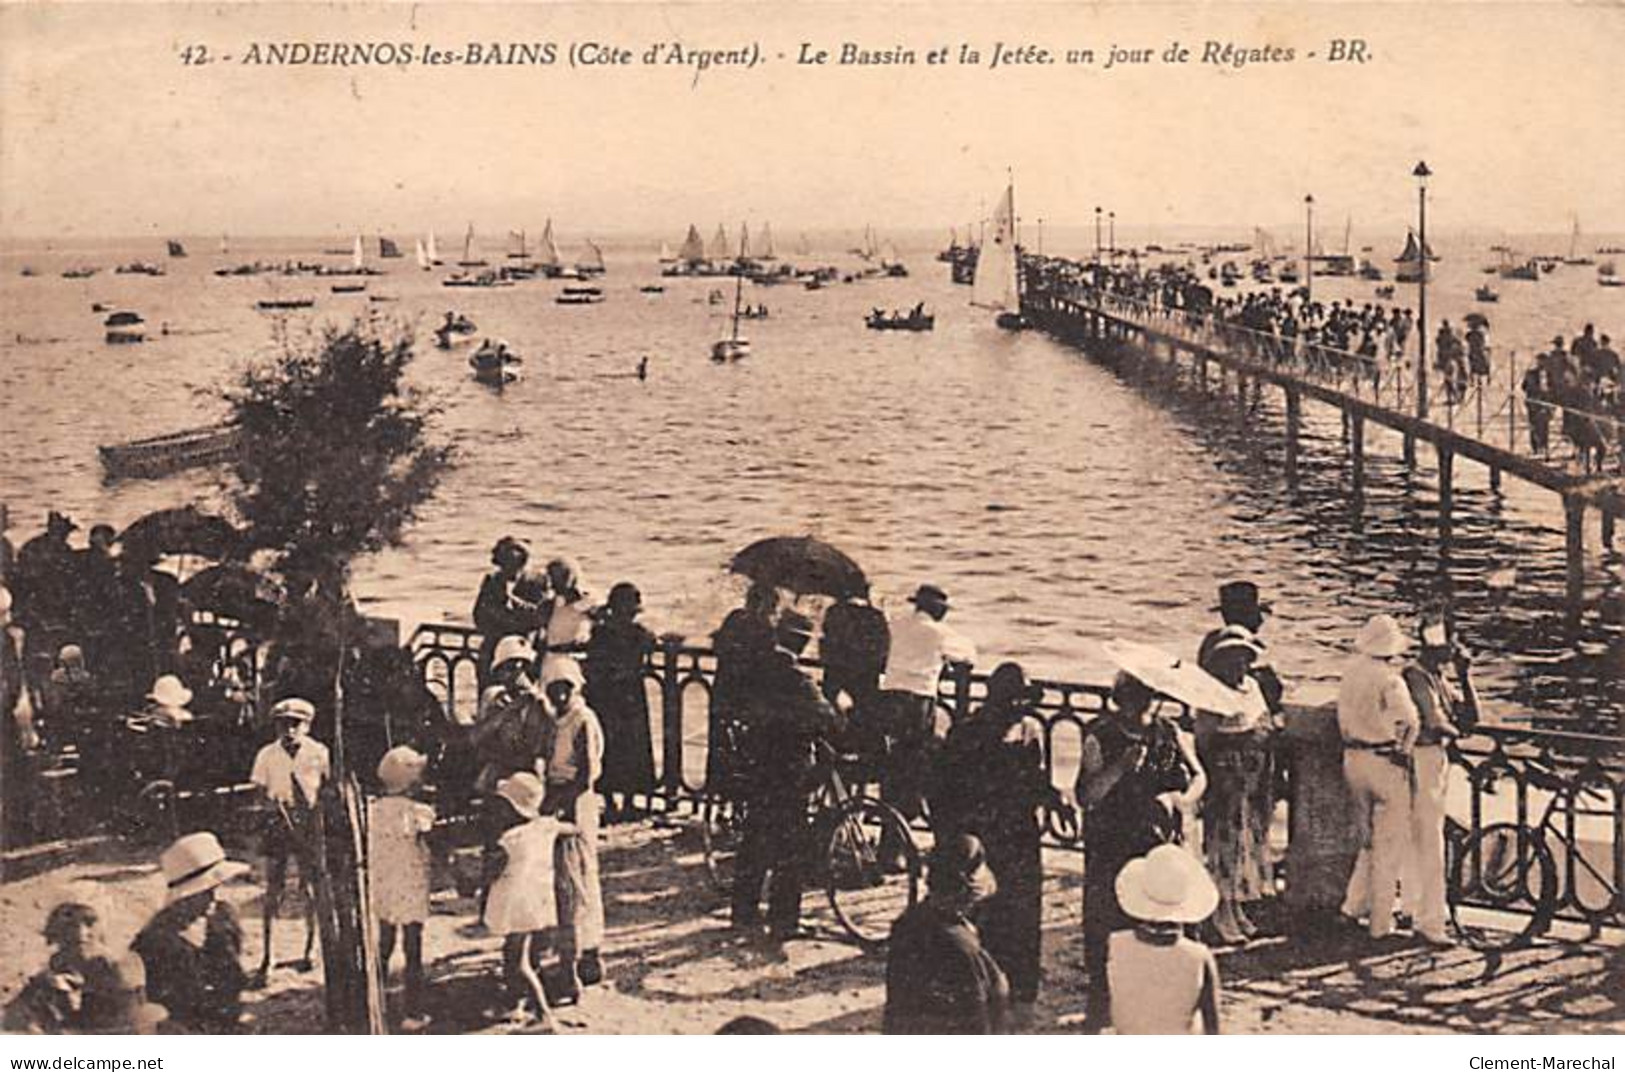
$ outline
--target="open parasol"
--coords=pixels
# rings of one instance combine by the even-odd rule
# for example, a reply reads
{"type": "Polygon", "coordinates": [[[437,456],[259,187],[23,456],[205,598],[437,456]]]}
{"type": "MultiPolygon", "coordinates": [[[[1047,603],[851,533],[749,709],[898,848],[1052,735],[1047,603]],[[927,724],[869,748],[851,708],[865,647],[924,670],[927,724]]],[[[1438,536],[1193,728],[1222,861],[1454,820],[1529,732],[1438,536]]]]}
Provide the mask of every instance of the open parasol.
{"type": "Polygon", "coordinates": [[[259,624],[272,620],[277,611],[280,594],[276,585],[271,579],[247,567],[235,564],[217,564],[198,571],[182,585],[182,595],[195,607],[235,618],[246,623],[259,624]]]}
{"type": "Polygon", "coordinates": [[[1192,662],[1187,662],[1151,645],[1114,639],[1100,646],[1112,663],[1162,696],[1193,708],[1226,717],[1235,717],[1246,713],[1248,706],[1247,694],[1229,687],[1192,662]]]}
{"type": "Polygon", "coordinates": [[[225,558],[237,550],[242,541],[242,535],[232,524],[219,516],[204,513],[193,506],[159,510],[143,516],[128,526],[119,536],[119,542],[129,547],[140,547],[157,553],[178,555],[189,554],[216,560],[225,558]]]}
{"type": "Polygon", "coordinates": [[[863,570],[846,554],[825,541],[807,537],[774,537],[755,542],[736,554],[730,564],[730,570],[761,584],[791,590],[799,595],[820,594],[836,598],[867,595],[869,585],[863,570]]]}

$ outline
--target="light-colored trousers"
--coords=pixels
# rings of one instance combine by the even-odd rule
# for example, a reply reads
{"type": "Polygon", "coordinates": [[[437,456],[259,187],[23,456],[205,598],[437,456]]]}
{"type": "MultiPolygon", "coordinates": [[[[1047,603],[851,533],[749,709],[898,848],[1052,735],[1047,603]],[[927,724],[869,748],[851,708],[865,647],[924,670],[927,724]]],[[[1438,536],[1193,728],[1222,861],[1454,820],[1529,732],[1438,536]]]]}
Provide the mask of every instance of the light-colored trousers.
{"type": "Polygon", "coordinates": [[[598,794],[588,791],[576,799],[573,821],[579,828],[579,834],[559,838],[555,855],[555,888],[559,913],[559,941],[561,955],[568,961],[589,950],[597,950],[602,946],[605,923],[599,867],[598,846],[602,801],[598,794]]]}
{"type": "Polygon", "coordinates": [[[1413,753],[1410,850],[1401,877],[1402,902],[1405,911],[1413,917],[1418,933],[1435,938],[1444,936],[1447,913],[1445,863],[1445,843],[1446,795],[1449,767],[1448,752],[1443,745],[1418,746],[1413,753]]]}
{"type": "Polygon", "coordinates": [[[1361,847],[1348,884],[1342,912],[1353,919],[1369,915],[1369,933],[1374,937],[1384,937],[1394,930],[1394,912],[1398,885],[1408,852],[1411,830],[1411,791],[1408,771],[1384,756],[1369,750],[1348,749],[1344,754],[1344,772],[1352,797],[1356,834],[1361,847]]]}

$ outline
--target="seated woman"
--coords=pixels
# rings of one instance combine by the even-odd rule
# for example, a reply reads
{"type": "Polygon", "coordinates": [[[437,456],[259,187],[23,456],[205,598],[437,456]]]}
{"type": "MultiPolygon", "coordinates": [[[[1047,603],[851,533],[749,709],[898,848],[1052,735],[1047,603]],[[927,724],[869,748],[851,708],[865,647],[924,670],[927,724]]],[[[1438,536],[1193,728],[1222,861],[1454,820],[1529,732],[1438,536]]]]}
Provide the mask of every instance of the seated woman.
{"type": "Polygon", "coordinates": [[[216,899],[215,891],[224,883],[250,870],[246,865],[228,860],[216,836],[208,831],[183,836],[163,852],[159,862],[168,891],[166,903],[139,933],[131,948],[143,961],[149,996],[168,1010],[167,1028],[180,1032],[217,1033],[235,1031],[242,1013],[241,995],[249,980],[240,963],[243,933],[236,915],[229,905],[216,899]]]}

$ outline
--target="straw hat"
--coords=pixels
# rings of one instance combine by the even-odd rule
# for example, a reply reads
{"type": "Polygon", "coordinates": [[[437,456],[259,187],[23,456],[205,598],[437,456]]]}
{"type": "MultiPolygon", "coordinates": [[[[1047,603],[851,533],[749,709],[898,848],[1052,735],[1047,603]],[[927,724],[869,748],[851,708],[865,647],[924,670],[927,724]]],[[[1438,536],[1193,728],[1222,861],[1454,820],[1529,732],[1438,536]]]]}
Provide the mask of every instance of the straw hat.
{"type": "Polygon", "coordinates": [[[556,681],[569,681],[579,689],[585,685],[584,674],[579,660],[569,655],[554,652],[544,658],[541,675],[541,684],[544,689],[556,681]]]}
{"type": "Polygon", "coordinates": [[[1410,647],[1410,639],[1393,616],[1386,614],[1377,614],[1367,621],[1360,630],[1354,642],[1355,652],[1375,658],[1388,658],[1404,654],[1410,647]]]}
{"type": "Polygon", "coordinates": [[[538,818],[541,803],[545,794],[545,788],[542,782],[535,774],[523,771],[498,781],[496,788],[496,794],[506,800],[522,815],[528,818],[538,818]]]}
{"type": "Polygon", "coordinates": [[[427,757],[408,746],[401,745],[393,748],[384,754],[377,768],[378,779],[388,792],[400,792],[410,787],[420,779],[427,764],[427,757]]]}
{"type": "Polygon", "coordinates": [[[494,648],[491,667],[498,667],[511,661],[533,662],[536,657],[535,649],[525,637],[518,635],[503,636],[494,648]]]}
{"type": "Polygon", "coordinates": [[[296,697],[289,697],[277,702],[271,709],[271,717],[275,719],[288,719],[310,723],[315,718],[315,710],[313,704],[304,699],[296,697]]]}
{"type": "Polygon", "coordinates": [[[160,866],[167,888],[167,903],[172,904],[192,895],[214,889],[224,883],[249,871],[248,865],[229,860],[214,833],[204,831],[183,836],[168,847],[160,856],[160,866]]]}
{"type": "Polygon", "coordinates": [[[1136,919],[1148,922],[1197,923],[1211,915],[1218,903],[1218,891],[1212,879],[1199,861],[1183,848],[1173,845],[1160,845],[1143,857],[1132,860],[1119,872],[1115,885],[1118,900],[1125,913],[1136,919]]]}
{"type": "Polygon", "coordinates": [[[162,706],[180,708],[184,707],[193,699],[193,692],[187,688],[175,674],[164,674],[157,679],[148,695],[148,699],[162,706]]]}

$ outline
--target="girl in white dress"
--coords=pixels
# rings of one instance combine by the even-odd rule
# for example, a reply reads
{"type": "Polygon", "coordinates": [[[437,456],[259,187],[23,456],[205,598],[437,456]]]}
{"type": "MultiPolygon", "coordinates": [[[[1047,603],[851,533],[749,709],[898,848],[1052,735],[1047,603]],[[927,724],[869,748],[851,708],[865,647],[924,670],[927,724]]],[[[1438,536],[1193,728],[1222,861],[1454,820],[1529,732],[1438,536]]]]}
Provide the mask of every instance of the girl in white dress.
{"type": "Polygon", "coordinates": [[[370,887],[374,913],[379,923],[379,960],[386,980],[398,933],[403,939],[405,961],[405,1013],[400,1026],[407,1031],[420,1029],[428,1022],[422,1011],[424,980],[421,933],[429,913],[430,875],[430,848],[427,840],[435,819],[433,808],[412,798],[411,793],[421,779],[428,758],[407,746],[399,746],[385,753],[376,772],[386,794],[370,802],[368,816],[370,887]]]}
{"type": "Polygon", "coordinates": [[[504,977],[512,1007],[509,1018],[520,1022],[531,1018],[525,1007],[527,997],[534,1005],[534,1018],[543,1032],[552,1033],[554,1025],[536,965],[558,923],[554,881],[554,850],[559,835],[576,831],[574,826],[539,813],[546,789],[542,779],[528,772],[520,772],[498,782],[495,793],[511,807],[518,821],[501,835],[497,845],[503,859],[499,875],[491,885],[485,911],[486,924],[492,933],[503,936],[504,977]]]}

